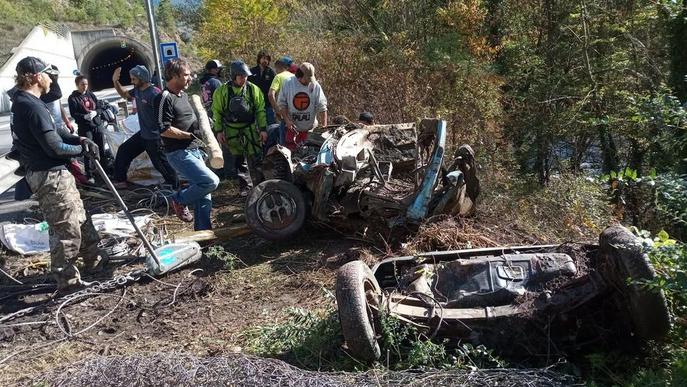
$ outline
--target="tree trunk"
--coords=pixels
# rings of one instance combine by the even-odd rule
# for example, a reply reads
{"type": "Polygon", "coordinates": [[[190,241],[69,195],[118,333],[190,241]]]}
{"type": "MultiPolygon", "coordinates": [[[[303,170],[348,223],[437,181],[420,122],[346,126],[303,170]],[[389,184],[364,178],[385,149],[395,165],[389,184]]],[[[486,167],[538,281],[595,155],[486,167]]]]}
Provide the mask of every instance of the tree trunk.
{"type": "Polygon", "coordinates": [[[617,150],[614,140],[606,125],[600,125],[599,130],[601,152],[602,154],[602,173],[607,174],[613,171],[618,171],[619,165],[617,150]]]}

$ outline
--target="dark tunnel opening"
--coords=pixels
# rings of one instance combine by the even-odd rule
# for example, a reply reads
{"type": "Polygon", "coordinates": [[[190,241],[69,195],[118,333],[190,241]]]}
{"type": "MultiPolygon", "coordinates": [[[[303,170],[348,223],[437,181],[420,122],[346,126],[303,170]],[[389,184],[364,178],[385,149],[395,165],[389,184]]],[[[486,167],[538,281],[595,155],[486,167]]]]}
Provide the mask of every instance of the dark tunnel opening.
{"type": "Polygon", "coordinates": [[[82,64],[83,71],[81,72],[88,74],[91,90],[96,91],[114,87],[112,80],[113,71],[118,67],[122,67],[120,79],[120,83],[125,86],[131,84],[129,73],[130,69],[137,65],[142,65],[149,67],[146,59],[146,55],[138,51],[132,46],[121,45],[101,48],[93,48],[97,51],[90,62],[82,64]]]}

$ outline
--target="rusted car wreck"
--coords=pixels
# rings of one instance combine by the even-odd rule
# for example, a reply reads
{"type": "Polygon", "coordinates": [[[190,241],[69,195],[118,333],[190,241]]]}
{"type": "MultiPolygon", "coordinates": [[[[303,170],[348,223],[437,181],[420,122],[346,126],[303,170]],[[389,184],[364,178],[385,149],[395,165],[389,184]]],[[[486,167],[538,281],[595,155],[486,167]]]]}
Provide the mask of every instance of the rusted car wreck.
{"type": "Polygon", "coordinates": [[[664,294],[641,284],[654,278],[655,272],[638,239],[623,226],[612,226],[602,232],[598,245],[548,245],[492,248],[422,253],[412,256],[385,259],[370,269],[361,261],[349,262],[340,268],[337,276],[336,295],[341,326],[348,351],[360,360],[373,361],[380,357],[381,318],[392,315],[415,327],[427,337],[441,337],[452,340],[484,344],[503,351],[516,351],[520,357],[527,353],[547,356],[569,344],[577,348],[585,344],[597,343],[619,336],[629,339],[661,339],[669,332],[671,322],[664,294]]]}
{"type": "Polygon", "coordinates": [[[416,123],[365,126],[341,125],[325,127],[311,133],[305,144],[293,152],[279,145],[270,148],[263,161],[263,170],[267,180],[251,189],[246,205],[246,218],[249,225],[258,235],[271,240],[287,239],[299,231],[308,216],[316,221],[334,222],[339,219],[349,223],[355,219],[380,220],[388,227],[417,223],[429,216],[437,214],[467,214],[473,211],[479,192],[479,181],[476,175],[474,153],[470,146],[464,145],[458,148],[450,161],[445,160],[445,153],[447,129],[445,120],[426,119],[416,123]]]}

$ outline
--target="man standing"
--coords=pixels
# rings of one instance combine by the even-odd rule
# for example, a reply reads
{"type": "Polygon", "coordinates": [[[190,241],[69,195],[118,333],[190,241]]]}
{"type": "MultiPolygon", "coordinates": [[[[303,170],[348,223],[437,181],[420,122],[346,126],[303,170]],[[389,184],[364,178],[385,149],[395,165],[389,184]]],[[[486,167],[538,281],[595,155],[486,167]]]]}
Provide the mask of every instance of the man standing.
{"type": "Polygon", "coordinates": [[[98,255],[97,243],[99,239],[92,223],[88,220],[73,177],[65,167],[71,157],[77,156],[85,152],[97,159],[99,155],[98,146],[90,139],[72,135],[65,131],[58,131],[45,103],[40,100],[40,96],[48,92],[52,81],[48,74],[57,74],[55,70],[36,57],[26,57],[17,64],[15,78],[18,90],[13,98],[12,112],[14,143],[19,151],[21,164],[26,170],[26,179],[31,189],[35,194],[44,217],[49,226],[51,261],[51,270],[57,281],[58,290],[81,284],[79,271],[75,265],[81,246],[85,247],[84,252],[84,268],[93,270],[103,261],[98,255]]]}
{"type": "MultiPolygon", "coordinates": [[[[96,110],[98,101],[96,97],[89,89],[89,83],[87,77],[80,75],[75,78],[75,82],[77,89],[68,97],[68,102],[70,114],[76,121],[78,128],[78,135],[92,140],[98,145],[100,152],[100,158],[105,159],[104,151],[103,136],[98,129],[98,125],[93,121],[97,114],[96,110]]],[[[92,175],[93,166],[89,156],[85,156],[86,172],[86,176],[90,179],[92,175]]]]}
{"type": "Polygon", "coordinates": [[[279,95],[278,103],[279,111],[285,122],[286,132],[285,146],[292,150],[307,139],[307,133],[319,125],[327,126],[327,101],[319,83],[315,80],[315,70],[313,65],[307,62],[303,62],[294,76],[285,82],[279,95]]]}
{"type": "Polygon", "coordinates": [[[177,216],[184,221],[189,222],[194,220],[194,230],[207,230],[212,228],[210,219],[212,204],[210,193],[216,189],[219,183],[219,178],[205,165],[204,154],[198,147],[204,144],[193,133],[199,130],[199,123],[187,95],[184,91],[189,85],[191,78],[191,70],[187,62],[181,59],[173,59],[166,63],[164,72],[166,84],[165,90],[156,97],[154,106],[157,114],[160,131],[169,162],[179,175],[184,177],[188,181],[189,186],[177,192],[172,198],[172,206],[177,216]],[[187,205],[194,205],[194,216],[190,215],[187,205]]]}
{"type": "Polygon", "coordinates": [[[175,171],[170,165],[164,152],[157,123],[157,119],[153,105],[153,101],[160,92],[159,88],[153,86],[150,82],[150,73],[144,66],[138,65],[128,71],[134,88],[128,91],[124,89],[119,81],[122,67],[115,68],[112,78],[115,88],[121,97],[128,100],[135,100],[140,130],[124,142],[119,148],[115,160],[114,174],[115,188],[126,188],[127,171],[133,159],[145,151],[148,155],[154,167],[162,174],[166,183],[172,185],[173,188],[178,188],[178,180],[175,171]]]}
{"type": "Polygon", "coordinates": [[[276,119],[280,121],[279,132],[279,145],[285,145],[285,123],[280,114],[277,103],[280,91],[284,82],[295,75],[288,70],[293,63],[292,59],[288,56],[284,56],[275,61],[275,66],[277,74],[273,80],[268,91],[268,99],[272,107],[275,109],[276,119]]]}
{"type": "MultiPolygon", "coordinates": [[[[257,56],[257,65],[249,70],[253,74],[248,77],[248,81],[256,85],[261,91],[264,97],[268,97],[271,84],[275,77],[275,72],[269,65],[271,61],[271,57],[266,51],[260,51],[257,56]]],[[[265,108],[268,126],[275,123],[275,112],[268,98],[265,102],[265,108]]]]}
{"type": "Polygon", "coordinates": [[[212,119],[212,110],[211,110],[213,99],[213,95],[216,89],[220,87],[222,83],[219,78],[223,67],[219,60],[214,59],[207,62],[205,66],[206,73],[199,81],[201,88],[201,99],[209,117],[212,119]]]}
{"type": "Polygon", "coordinates": [[[212,109],[214,118],[214,125],[213,129],[219,142],[227,144],[230,152],[236,156],[234,164],[238,172],[240,195],[246,197],[253,184],[259,184],[263,179],[258,163],[261,153],[262,143],[267,142],[267,133],[264,96],[257,86],[247,81],[251,73],[247,65],[241,61],[233,61],[230,68],[230,80],[224,84],[215,92],[212,109]]]}

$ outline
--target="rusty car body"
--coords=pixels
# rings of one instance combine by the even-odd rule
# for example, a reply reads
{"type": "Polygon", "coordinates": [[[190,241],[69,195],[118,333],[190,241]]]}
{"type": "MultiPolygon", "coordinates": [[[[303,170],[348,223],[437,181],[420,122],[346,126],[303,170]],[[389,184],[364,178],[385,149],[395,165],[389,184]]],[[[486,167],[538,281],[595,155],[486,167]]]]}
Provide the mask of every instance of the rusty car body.
{"type": "Polygon", "coordinates": [[[349,124],[325,127],[310,133],[308,140],[293,152],[279,145],[271,147],[264,158],[262,167],[266,180],[252,189],[247,199],[246,210],[246,222],[258,235],[271,240],[287,239],[299,231],[307,216],[316,221],[333,222],[339,219],[349,223],[352,219],[380,220],[389,227],[417,223],[429,216],[440,213],[465,215],[473,211],[479,192],[479,181],[476,175],[474,153],[470,146],[464,145],[457,149],[451,160],[445,161],[447,127],[446,121],[435,119],[425,119],[415,123],[361,126],[349,124]]]}
{"type": "Polygon", "coordinates": [[[521,358],[526,346],[529,353],[550,353],[553,348],[563,348],[566,340],[579,347],[581,342],[597,342],[613,335],[623,335],[644,340],[664,338],[670,328],[670,317],[663,292],[642,286],[640,282],[654,279],[655,273],[638,239],[622,226],[612,226],[602,232],[598,245],[546,245],[488,248],[424,253],[412,256],[385,259],[370,269],[362,261],[352,261],[342,266],[337,274],[336,297],[343,335],[350,354],[364,361],[374,361],[380,357],[381,318],[391,315],[415,327],[427,337],[438,337],[487,345],[501,350],[514,349],[521,358]]]}

